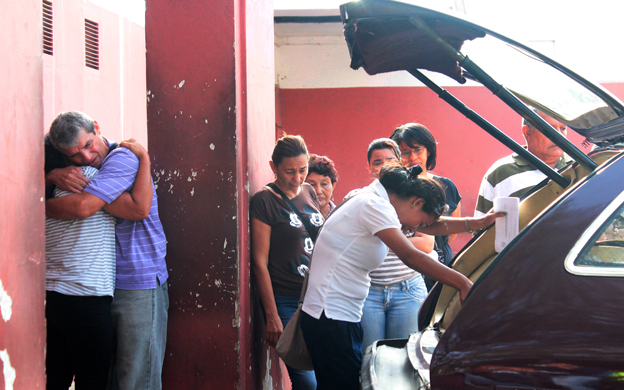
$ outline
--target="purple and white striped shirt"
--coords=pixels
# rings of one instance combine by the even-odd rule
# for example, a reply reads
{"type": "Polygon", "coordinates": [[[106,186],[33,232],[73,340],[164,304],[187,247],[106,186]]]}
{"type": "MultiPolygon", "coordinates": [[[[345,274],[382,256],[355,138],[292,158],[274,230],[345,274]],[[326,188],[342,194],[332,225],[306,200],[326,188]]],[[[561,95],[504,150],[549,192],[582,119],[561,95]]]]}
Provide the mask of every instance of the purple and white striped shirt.
{"type": "MultiPolygon", "coordinates": [[[[153,196],[150,212],[147,219],[139,221],[134,221],[119,219],[116,228],[116,288],[130,290],[150,289],[155,288],[165,282],[168,276],[165,260],[166,248],[166,239],[158,213],[157,195],[153,188],[153,196]]],[[[99,172],[88,184],[85,191],[98,197],[108,203],[112,202],[124,192],[131,189],[137,174],[139,165],[138,158],[127,148],[118,147],[107,155],[103,162],[99,172]]]]}

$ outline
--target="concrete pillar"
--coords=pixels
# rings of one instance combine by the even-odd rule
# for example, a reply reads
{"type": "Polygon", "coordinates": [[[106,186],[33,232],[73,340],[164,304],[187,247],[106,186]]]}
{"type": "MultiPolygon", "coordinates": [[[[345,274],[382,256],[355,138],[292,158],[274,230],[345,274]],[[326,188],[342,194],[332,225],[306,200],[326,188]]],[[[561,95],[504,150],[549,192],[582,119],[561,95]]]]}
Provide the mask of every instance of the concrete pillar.
{"type": "Polygon", "coordinates": [[[275,114],[273,44],[273,7],[271,1],[229,0],[172,2],[168,0],[147,0],[146,20],[148,120],[148,139],[159,200],[160,214],[168,240],[167,262],[170,273],[170,298],[168,342],[164,373],[164,388],[215,389],[236,389],[282,388],[282,371],[273,351],[264,344],[263,322],[254,290],[250,285],[248,204],[249,194],[271,179],[268,162],[275,139],[275,114]]]}

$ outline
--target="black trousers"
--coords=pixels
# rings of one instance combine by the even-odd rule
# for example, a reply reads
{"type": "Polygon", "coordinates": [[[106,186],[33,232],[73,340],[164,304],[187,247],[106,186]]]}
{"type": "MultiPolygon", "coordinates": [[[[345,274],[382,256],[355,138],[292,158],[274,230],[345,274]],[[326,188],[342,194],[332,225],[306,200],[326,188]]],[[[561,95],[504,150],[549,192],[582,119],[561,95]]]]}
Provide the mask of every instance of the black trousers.
{"type": "Polygon", "coordinates": [[[328,319],[323,312],[318,320],[302,311],[300,323],[306,345],[310,353],[314,368],[315,375],[317,379],[317,390],[360,390],[359,372],[361,367],[363,334],[361,324],[343,321],[328,319]]]}
{"type": "Polygon", "coordinates": [[[76,390],[106,389],[112,355],[113,337],[111,311],[112,296],[70,296],[46,290],[47,349],[46,360],[47,390],[68,390],[75,376],[76,390]]]}

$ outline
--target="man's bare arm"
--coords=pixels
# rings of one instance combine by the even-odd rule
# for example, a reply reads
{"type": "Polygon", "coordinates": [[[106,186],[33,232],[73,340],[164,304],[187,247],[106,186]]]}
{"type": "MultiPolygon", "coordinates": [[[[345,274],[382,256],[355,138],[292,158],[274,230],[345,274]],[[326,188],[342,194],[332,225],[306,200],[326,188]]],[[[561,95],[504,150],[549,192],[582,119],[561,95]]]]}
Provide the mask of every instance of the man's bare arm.
{"type": "Polygon", "coordinates": [[[105,201],[94,195],[85,192],[46,200],[46,215],[53,218],[70,220],[90,217],[96,213],[99,209],[103,208],[118,217],[130,220],[141,220],[148,217],[152,199],[151,166],[147,152],[142,146],[132,139],[120,143],[136,154],[139,160],[139,167],[133,188],[132,193],[124,192],[112,203],[107,205],[105,201]]]}
{"type": "Polygon", "coordinates": [[[102,208],[117,217],[129,220],[142,220],[148,218],[151,207],[153,195],[153,190],[151,178],[151,164],[149,156],[145,148],[134,139],[129,139],[120,143],[120,147],[126,147],[136,155],[139,160],[139,166],[133,187],[131,192],[124,192],[114,201],[102,208]]]}
{"type": "Polygon", "coordinates": [[[94,195],[84,192],[78,194],[74,194],[46,200],[46,216],[58,219],[70,220],[86,218],[93,215],[107,203],[105,201],[94,195]]]}

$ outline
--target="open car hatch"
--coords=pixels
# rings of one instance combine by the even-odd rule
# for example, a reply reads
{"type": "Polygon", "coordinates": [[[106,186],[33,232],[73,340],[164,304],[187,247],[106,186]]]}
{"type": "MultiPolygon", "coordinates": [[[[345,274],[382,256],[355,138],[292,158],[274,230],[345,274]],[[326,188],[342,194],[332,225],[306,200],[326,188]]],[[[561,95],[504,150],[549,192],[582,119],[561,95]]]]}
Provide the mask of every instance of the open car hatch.
{"type": "Polygon", "coordinates": [[[340,7],[346,41],[351,55],[351,68],[363,68],[369,75],[400,70],[408,71],[455,108],[564,188],[570,183],[566,179],[426,76],[420,69],[444,74],[462,85],[469,78],[482,84],[538,129],[589,172],[597,168],[594,162],[532,110],[529,106],[536,108],[563,123],[591,142],[604,146],[624,140],[624,104],[601,87],[583,78],[562,65],[534,50],[511,39],[458,17],[409,4],[387,0],[362,0],[344,4],[340,7]]]}

